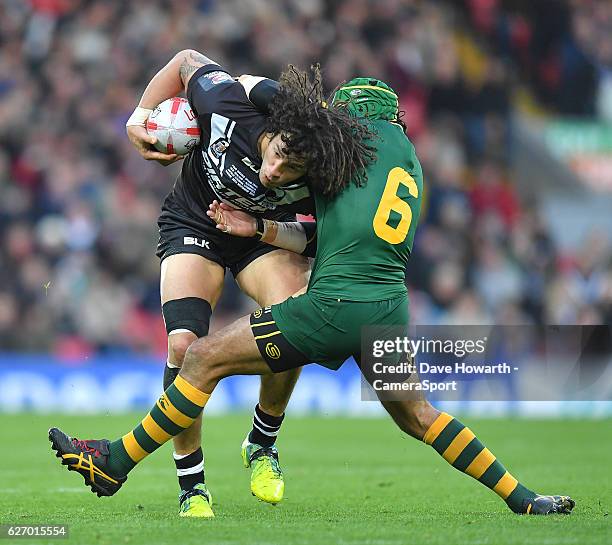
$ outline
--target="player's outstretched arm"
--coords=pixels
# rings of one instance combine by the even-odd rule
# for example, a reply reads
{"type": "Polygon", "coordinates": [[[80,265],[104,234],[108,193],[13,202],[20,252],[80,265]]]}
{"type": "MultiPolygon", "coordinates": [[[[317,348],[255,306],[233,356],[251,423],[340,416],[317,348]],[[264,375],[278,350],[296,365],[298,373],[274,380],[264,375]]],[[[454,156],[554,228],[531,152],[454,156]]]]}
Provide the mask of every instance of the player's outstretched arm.
{"type": "Polygon", "coordinates": [[[216,200],[209,205],[208,216],[216,222],[216,227],[226,233],[241,237],[254,237],[271,245],[314,258],[316,250],[316,225],[312,222],[279,222],[255,217],[243,211],[238,210],[224,203],[220,203],[216,200]]]}
{"type": "Polygon", "coordinates": [[[146,131],[145,124],[150,112],[160,103],[179,94],[186,89],[191,77],[199,67],[215,62],[204,55],[194,50],[188,49],[179,52],[153,77],[147,86],[136,109],[126,124],[128,138],[144,159],[158,161],[165,166],[183,158],[175,154],[164,154],[152,148],[157,139],[146,131]]]}

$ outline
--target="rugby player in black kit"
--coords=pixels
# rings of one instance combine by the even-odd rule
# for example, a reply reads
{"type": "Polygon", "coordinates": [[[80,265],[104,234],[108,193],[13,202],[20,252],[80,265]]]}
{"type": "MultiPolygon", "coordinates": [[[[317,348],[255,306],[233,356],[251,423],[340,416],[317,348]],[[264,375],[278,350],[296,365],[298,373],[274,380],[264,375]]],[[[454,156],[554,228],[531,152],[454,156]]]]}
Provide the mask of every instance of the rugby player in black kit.
{"type": "MultiPolygon", "coordinates": [[[[154,150],[155,138],[147,133],[144,124],[152,108],[184,90],[202,131],[201,143],[184,159],[182,171],[163,204],[159,222],[160,238],[157,253],[161,260],[161,293],[162,311],[168,335],[168,359],[164,375],[164,387],[172,383],[192,342],[208,333],[210,316],[221,293],[226,268],[230,269],[242,291],[263,307],[281,302],[307,286],[309,261],[303,256],[250,239],[239,238],[220,231],[206,213],[212,200],[220,200],[268,219],[295,221],[295,212],[311,213],[312,205],[306,175],[324,179],[342,163],[347,179],[361,166],[345,158],[359,156],[351,151],[360,147],[363,135],[353,119],[332,111],[324,118],[308,105],[309,100],[306,82],[301,93],[298,80],[293,89],[280,88],[274,80],[247,75],[235,79],[221,66],[195,50],[180,52],[152,78],[127,125],[128,138],[145,159],[169,164],[181,158],[154,150]],[[280,107],[269,109],[274,98],[277,106],[281,98],[292,110],[289,114],[280,107]],[[283,126],[289,119],[292,126],[283,126]]],[[[252,429],[241,446],[244,465],[252,468],[251,492],[261,500],[277,504],[283,497],[284,483],[274,443],[284,417],[284,412],[300,371],[296,370],[261,377],[259,402],[255,409],[252,429]]],[[[179,516],[212,517],[211,496],[205,485],[201,444],[201,417],[174,439],[174,455],[181,491],[179,495],[179,516]]]]}

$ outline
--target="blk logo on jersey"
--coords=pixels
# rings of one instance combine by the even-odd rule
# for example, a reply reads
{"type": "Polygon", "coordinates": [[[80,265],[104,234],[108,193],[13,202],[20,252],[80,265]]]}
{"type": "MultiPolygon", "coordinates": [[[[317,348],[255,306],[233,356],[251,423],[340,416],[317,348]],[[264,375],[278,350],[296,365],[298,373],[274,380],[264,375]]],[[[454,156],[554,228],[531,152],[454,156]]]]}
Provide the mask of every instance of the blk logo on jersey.
{"type": "Polygon", "coordinates": [[[229,141],[225,138],[220,138],[210,145],[210,150],[214,157],[218,159],[225,153],[229,146],[229,141]]]}
{"type": "Polygon", "coordinates": [[[203,239],[199,239],[195,237],[185,236],[183,244],[186,245],[196,245],[196,246],[210,250],[210,242],[203,239]]]}

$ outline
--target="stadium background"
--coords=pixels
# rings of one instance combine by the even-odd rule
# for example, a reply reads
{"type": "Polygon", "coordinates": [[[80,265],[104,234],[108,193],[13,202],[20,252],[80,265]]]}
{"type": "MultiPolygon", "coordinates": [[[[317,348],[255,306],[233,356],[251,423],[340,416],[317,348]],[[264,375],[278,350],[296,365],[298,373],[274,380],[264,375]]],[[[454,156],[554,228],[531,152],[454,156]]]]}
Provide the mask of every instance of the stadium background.
{"type": "MultiPolygon", "coordinates": [[[[197,48],[237,73],[250,73],[276,77],[288,61],[301,66],[320,60],[328,87],[357,75],[374,75],[388,81],[398,93],[408,130],[423,164],[426,183],[425,206],[406,280],[411,294],[412,319],[417,323],[611,324],[612,311],[612,6],[609,2],[541,0],[468,0],[460,1],[378,0],[225,1],[205,0],[108,2],[101,0],[3,0],[0,13],[0,411],[118,411],[146,407],[159,392],[166,343],[159,302],[156,220],[162,199],[170,189],[178,168],[144,162],[126,140],[124,125],[149,78],[180,48],[197,48]]],[[[312,368],[303,375],[289,409],[295,414],[316,411],[326,414],[380,414],[376,404],[360,402],[357,369],[347,364],[338,375],[312,368]]],[[[209,410],[218,412],[251,407],[257,395],[257,379],[238,377],[216,392],[209,410]]],[[[229,279],[212,322],[215,330],[254,308],[229,279]]],[[[610,402],[550,405],[550,414],[611,415],[610,402]]],[[[495,415],[512,410],[530,415],[530,406],[495,407],[467,403],[461,410],[495,415]]]]}

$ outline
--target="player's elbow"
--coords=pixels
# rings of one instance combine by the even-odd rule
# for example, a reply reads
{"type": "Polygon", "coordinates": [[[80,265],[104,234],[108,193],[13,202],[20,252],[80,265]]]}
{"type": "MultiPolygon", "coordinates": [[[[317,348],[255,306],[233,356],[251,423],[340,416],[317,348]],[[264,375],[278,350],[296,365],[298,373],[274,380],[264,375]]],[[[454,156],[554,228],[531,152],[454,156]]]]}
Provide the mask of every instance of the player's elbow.
{"type": "Polygon", "coordinates": [[[183,49],[175,54],[174,59],[177,59],[181,61],[188,57],[189,55],[194,54],[198,54],[198,52],[192,49],[183,49]]]}
{"type": "Polygon", "coordinates": [[[175,66],[177,70],[180,70],[180,67],[184,66],[190,57],[191,53],[196,53],[195,50],[189,49],[185,49],[176,53],[169,63],[175,66]]]}
{"type": "Polygon", "coordinates": [[[185,49],[178,52],[170,63],[177,69],[186,91],[188,82],[197,69],[203,66],[214,63],[211,59],[199,52],[193,49],[185,49]]]}
{"type": "Polygon", "coordinates": [[[179,65],[194,59],[198,59],[196,60],[201,64],[203,59],[210,60],[205,55],[198,51],[194,49],[183,49],[175,54],[173,60],[179,64],[179,65]]]}

